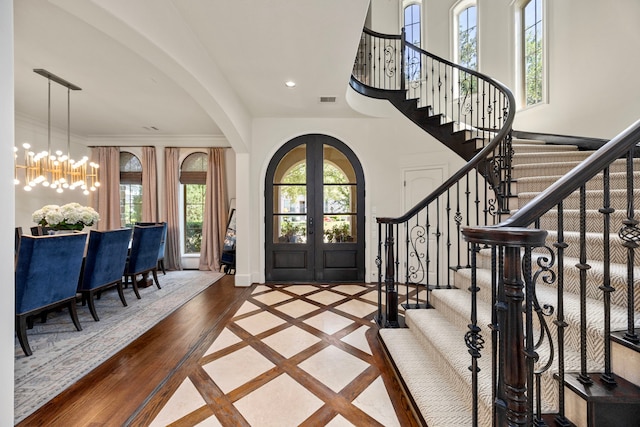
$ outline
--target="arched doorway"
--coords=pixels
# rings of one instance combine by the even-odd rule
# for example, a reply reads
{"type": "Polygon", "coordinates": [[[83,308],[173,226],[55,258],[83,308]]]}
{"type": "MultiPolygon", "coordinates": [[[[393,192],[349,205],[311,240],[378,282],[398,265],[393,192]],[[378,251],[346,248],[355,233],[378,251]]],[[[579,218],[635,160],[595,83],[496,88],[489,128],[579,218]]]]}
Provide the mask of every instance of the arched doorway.
{"type": "Polygon", "coordinates": [[[364,264],[364,177],[360,163],[354,153],[344,144],[333,137],[317,134],[311,134],[298,137],[288,142],[276,152],[269,165],[266,176],[265,189],[266,226],[265,247],[266,251],[265,276],[267,281],[344,282],[363,282],[365,277],[364,264]]]}

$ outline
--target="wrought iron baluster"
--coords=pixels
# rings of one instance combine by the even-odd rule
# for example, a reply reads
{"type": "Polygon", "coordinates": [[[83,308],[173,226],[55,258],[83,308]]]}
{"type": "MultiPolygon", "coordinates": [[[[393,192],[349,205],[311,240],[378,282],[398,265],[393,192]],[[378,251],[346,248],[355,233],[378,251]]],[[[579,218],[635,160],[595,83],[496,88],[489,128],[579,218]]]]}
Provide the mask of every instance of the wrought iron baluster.
{"type": "Polygon", "coordinates": [[[383,243],[382,232],[382,224],[378,222],[378,253],[375,261],[377,266],[378,274],[378,299],[377,322],[378,326],[382,324],[382,284],[383,280],[382,269],[382,247],[383,243]]]}
{"type": "MultiPolygon", "coordinates": [[[[470,201],[470,195],[471,193],[470,188],[470,184],[469,179],[470,175],[468,172],[465,176],[465,191],[466,225],[468,228],[470,225],[470,218],[471,214],[470,209],[471,204],[470,201]]],[[[470,268],[470,255],[471,247],[470,243],[466,243],[467,247],[466,255],[467,257],[467,261],[466,268],[470,268]]],[[[460,242],[460,237],[459,240],[460,242]]]]}
{"type": "Polygon", "coordinates": [[[456,184],[456,210],[455,214],[454,219],[456,223],[456,237],[458,242],[457,249],[457,263],[456,270],[459,270],[461,267],[461,240],[460,242],[461,228],[462,220],[463,220],[460,209],[460,184],[459,180],[456,184]]]}
{"type": "Polygon", "coordinates": [[[579,263],[575,265],[579,269],[580,293],[580,371],[578,379],[581,383],[587,385],[593,383],[587,372],[587,314],[586,306],[587,290],[587,271],[591,267],[587,263],[586,240],[586,185],[580,186],[580,206],[579,210],[580,218],[580,256],[579,263]]]}
{"type": "Polygon", "coordinates": [[[553,244],[557,251],[557,297],[556,320],[554,321],[557,331],[558,353],[558,359],[557,363],[558,369],[558,414],[555,418],[556,423],[561,426],[569,426],[572,424],[565,418],[565,390],[564,386],[565,382],[565,347],[564,342],[565,328],[569,325],[564,319],[564,250],[569,246],[564,240],[563,201],[557,205],[557,241],[553,244]]]}
{"type": "Polygon", "coordinates": [[[634,279],[635,250],[638,246],[640,241],[640,228],[638,228],[638,220],[634,219],[635,214],[633,193],[634,189],[633,175],[634,171],[633,163],[634,155],[634,147],[632,146],[627,155],[627,217],[623,222],[623,227],[619,232],[619,237],[624,241],[623,244],[627,249],[627,330],[625,333],[625,339],[633,343],[639,343],[640,339],[635,330],[634,323],[634,309],[635,293],[633,284],[634,279]]]}
{"type": "Polygon", "coordinates": [[[611,360],[611,294],[615,289],[611,286],[610,263],[610,216],[615,210],[610,207],[610,170],[607,166],[603,172],[603,207],[598,210],[603,214],[603,261],[604,259],[603,284],[599,287],[603,293],[604,327],[604,371],[601,375],[601,379],[605,382],[611,385],[615,385],[616,381],[612,373],[611,360]]]}
{"type": "Polygon", "coordinates": [[[478,375],[479,369],[478,364],[478,360],[481,356],[481,351],[484,346],[484,340],[481,334],[481,329],[477,323],[477,294],[479,290],[477,283],[477,277],[476,273],[477,269],[476,259],[476,255],[478,248],[477,243],[470,244],[472,248],[471,259],[471,283],[469,290],[471,293],[471,307],[470,322],[468,326],[468,330],[465,335],[465,341],[468,351],[471,356],[471,365],[469,368],[472,378],[471,390],[472,394],[472,425],[477,426],[479,421],[478,418],[478,375]]]}
{"type": "Polygon", "coordinates": [[[405,263],[404,261],[405,267],[405,303],[409,303],[410,296],[409,295],[410,270],[410,254],[409,243],[410,239],[409,232],[409,226],[408,221],[404,223],[405,237],[405,263]]]}
{"type": "MultiPolygon", "coordinates": [[[[451,213],[450,196],[450,190],[448,189],[446,193],[447,194],[446,215],[447,216],[446,220],[446,224],[447,230],[446,228],[447,240],[446,244],[447,246],[447,271],[451,270],[451,234],[450,230],[451,218],[450,211],[451,213]]],[[[450,274],[447,274],[447,288],[450,288],[450,274]]]]}
{"type": "Polygon", "coordinates": [[[538,355],[534,347],[533,324],[533,308],[534,294],[532,277],[531,258],[532,255],[531,248],[527,246],[524,251],[524,255],[522,265],[522,273],[524,281],[525,301],[524,307],[525,325],[525,347],[524,351],[525,355],[527,368],[526,381],[526,411],[528,420],[533,420],[534,406],[534,367],[535,363],[538,359],[538,355]]]}

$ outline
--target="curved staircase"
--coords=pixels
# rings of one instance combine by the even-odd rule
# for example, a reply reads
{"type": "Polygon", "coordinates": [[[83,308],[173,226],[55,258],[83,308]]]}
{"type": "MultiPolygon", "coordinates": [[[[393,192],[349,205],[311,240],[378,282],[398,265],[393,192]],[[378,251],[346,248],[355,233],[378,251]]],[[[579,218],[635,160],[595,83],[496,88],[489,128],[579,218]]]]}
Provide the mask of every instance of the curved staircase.
{"type": "Polygon", "coordinates": [[[515,112],[513,96],[504,86],[485,76],[429,54],[399,37],[364,30],[350,85],[363,95],[389,100],[405,116],[469,162],[403,216],[396,218],[378,218],[379,335],[387,356],[412,404],[417,420],[427,426],[505,425],[614,426],[639,425],[640,413],[640,276],[636,250],[640,245],[640,232],[634,206],[640,206],[640,163],[633,148],[640,143],[640,121],[606,144],[588,138],[575,145],[573,137],[558,137],[556,143],[548,143],[549,135],[524,134],[529,139],[512,139],[511,125],[515,112]],[[412,51],[412,78],[407,78],[402,52],[412,51]]]}

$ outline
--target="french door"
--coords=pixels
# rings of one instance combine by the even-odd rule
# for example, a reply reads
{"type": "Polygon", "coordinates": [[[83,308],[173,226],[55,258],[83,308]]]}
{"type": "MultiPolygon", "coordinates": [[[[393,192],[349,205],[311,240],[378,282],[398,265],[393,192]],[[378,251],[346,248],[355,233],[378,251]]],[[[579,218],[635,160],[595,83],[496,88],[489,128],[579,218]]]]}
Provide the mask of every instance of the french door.
{"type": "Polygon", "coordinates": [[[265,276],[267,281],[340,282],[364,281],[364,179],[361,166],[354,153],[345,145],[336,139],[325,135],[315,134],[297,137],[285,144],[272,158],[266,176],[265,194],[266,200],[265,276]]]}

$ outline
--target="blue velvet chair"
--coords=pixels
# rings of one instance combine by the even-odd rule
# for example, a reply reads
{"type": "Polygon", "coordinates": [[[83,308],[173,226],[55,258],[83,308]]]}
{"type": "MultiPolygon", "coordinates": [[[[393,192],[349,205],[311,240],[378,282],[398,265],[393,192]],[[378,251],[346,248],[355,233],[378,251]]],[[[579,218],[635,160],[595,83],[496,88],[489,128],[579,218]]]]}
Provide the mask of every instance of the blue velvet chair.
{"type": "Polygon", "coordinates": [[[152,273],[156,286],[161,289],[157,276],[158,255],[164,227],[162,225],[154,226],[136,226],[134,228],[130,252],[123,275],[126,279],[126,284],[131,279],[135,295],[139,299],[141,298],[139,294],[137,276],[142,274],[143,280],[148,273],[152,273]]]}
{"type": "Polygon", "coordinates": [[[127,259],[132,232],[130,227],[116,230],[102,232],[91,230],[83,269],[77,291],[82,294],[82,305],[88,303],[89,309],[95,321],[99,321],[95,306],[94,296],[99,297],[101,292],[109,288],[116,287],[123,306],[127,306],[123,291],[122,276],[127,259]]]}
{"type": "Polygon", "coordinates": [[[163,233],[158,254],[158,269],[161,269],[164,275],[166,275],[164,264],[165,248],[166,244],[167,230],[167,223],[165,222],[156,223],[150,222],[139,222],[135,225],[144,226],[150,226],[163,225],[163,233]]]}
{"type": "Polygon", "coordinates": [[[22,235],[15,268],[15,327],[17,336],[24,353],[29,357],[32,353],[27,337],[27,321],[31,322],[33,317],[51,310],[67,306],[69,310],[71,318],[77,330],[82,330],[76,311],[76,291],[81,270],[87,237],[85,233],[37,237],[22,235]]]}

